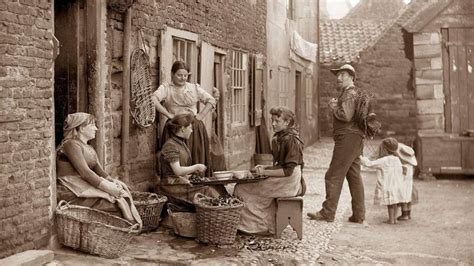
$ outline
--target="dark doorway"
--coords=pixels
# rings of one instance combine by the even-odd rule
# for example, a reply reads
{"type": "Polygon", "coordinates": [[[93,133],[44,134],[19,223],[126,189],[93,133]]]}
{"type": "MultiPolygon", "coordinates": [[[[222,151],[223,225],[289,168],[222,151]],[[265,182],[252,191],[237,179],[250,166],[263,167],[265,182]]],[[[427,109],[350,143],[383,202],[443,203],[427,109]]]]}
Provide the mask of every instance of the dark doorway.
{"type": "Polygon", "coordinates": [[[86,64],[85,21],[85,9],[83,0],[78,1],[55,1],[55,19],[54,23],[55,27],[55,35],[59,42],[59,54],[55,60],[55,78],[54,82],[55,116],[55,132],[56,146],[63,139],[63,128],[64,120],[68,114],[80,111],[87,112],[88,99],[87,94],[86,64]]]}

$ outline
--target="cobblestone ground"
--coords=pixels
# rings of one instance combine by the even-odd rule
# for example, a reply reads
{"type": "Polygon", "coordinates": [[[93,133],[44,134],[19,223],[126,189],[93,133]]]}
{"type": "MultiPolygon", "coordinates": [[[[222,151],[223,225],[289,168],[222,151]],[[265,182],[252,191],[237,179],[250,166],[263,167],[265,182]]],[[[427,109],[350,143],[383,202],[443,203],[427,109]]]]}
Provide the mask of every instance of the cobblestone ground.
{"type": "MultiPolygon", "coordinates": [[[[237,236],[237,240],[233,245],[221,246],[203,245],[194,240],[177,237],[168,229],[160,229],[155,232],[143,234],[135,238],[121,257],[113,260],[109,260],[83,254],[64,248],[55,251],[56,256],[53,265],[100,264],[111,265],[144,264],[144,265],[157,263],[172,264],[195,265],[224,264],[228,265],[237,264],[252,264],[256,265],[271,264],[314,264],[322,252],[334,248],[329,245],[332,236],[340,230],[342,223],[349,215],[343,215],[350,204],[350,196],[346,182],[343,188],[337,211],[335,222],[329,223],[322,221],[313,221],[306,218],[306,212],[318,211],[325,197],[324,186],[324,174],[329,165],[332,153],[333,143],[330,139],[324,139],[314,145],[305,149],[304,153],[305,159],[304,175],[306,179],[308,188],[304,198],[303,227],[303,239],[299,240],[295,232],[289,227],[284,230],[281,239],[275,239],[271,237],[237,236]]],[[[369,147],[374,145],[365,145],[369,147]]]]}

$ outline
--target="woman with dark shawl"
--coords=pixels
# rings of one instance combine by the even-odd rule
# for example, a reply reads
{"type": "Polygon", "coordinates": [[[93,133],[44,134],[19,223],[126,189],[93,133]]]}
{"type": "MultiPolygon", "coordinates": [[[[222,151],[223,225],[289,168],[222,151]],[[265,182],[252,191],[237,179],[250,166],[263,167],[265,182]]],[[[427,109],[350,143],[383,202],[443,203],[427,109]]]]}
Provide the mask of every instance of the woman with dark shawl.
{"type": "Polygon", "coordinates": [[[295,197],[303,192],[302,182],[303,154],[304,145],[295,127],[295,116],[293,112],[285,107],[277,107],[270,110],[274,134],[272,142],[273,165],[257,165],[254,170],[258,176],[268,176],[268,178],[256,183],[236,184],[234,191],[234,195],[240,197],[246,203],[241,213],[241,218],[239,226],[239,230],[245,233],[254,234],[274,234],[275,220],[275,198],[284,197],[295,197]]]}

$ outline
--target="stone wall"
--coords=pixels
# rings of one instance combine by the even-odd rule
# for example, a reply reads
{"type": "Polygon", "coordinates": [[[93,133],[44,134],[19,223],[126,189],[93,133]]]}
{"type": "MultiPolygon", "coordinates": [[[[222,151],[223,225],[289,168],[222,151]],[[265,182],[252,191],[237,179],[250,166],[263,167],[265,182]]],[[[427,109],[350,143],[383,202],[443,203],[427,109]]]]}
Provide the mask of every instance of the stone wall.
{"type": "Polygon", "coordinates": [[[419,132],[424,132],[428,131],[435,132],[444,132],[444,104],[443,81],[442,57],[440,31],[430,33],[414,33],[413,37],[414,48],[416,79],[417,118],[419,132]]]}
{"type": "Polygon", "coordinates": [[[52,199],[51,188],[52,181],[54,144],[53,75],[53,17],[51,0],[29,1],[3,1],[0,5],[0,15],[2,22],[0,33],[0,195],[0,258],[25,250],[39,248],[47,244],[51,233],[50,219],[52,215],[51,204],[52,199]]]}
{"type": "MultiPolygon", "coordinates": [[[[430,21],[425,25],[418,25],[414,22],[417,27],[417,32],[413,32],[414,54],[415,59],[414,61],[416,76],[417,119],[419,132],[424,133],[434,132],[439,133],[446,132],[450,132],[451,129],[445,128],[446,120],[444,111],[445,105],[445,96],[444,91],[452,90],[449,87],[449,81],[443,81],[443,68],[449,69],[449,65],[443,66],[443,42],[441,34],[441,29],[458,28],[470,28],[474,27],[474,11],[472,1],[466,0],[459,0],[451,3],[430,21]],[[445,89],[443,84],[448,85],[445,89]]],[[[464,82],[460,80],[456,82],[464,82]]]]}
{"type": "MultiPolygon", "coordinates": [[[[403,32],[400,26],[394,24],[375,45],[360,53],[360,57],[358,61],[351,64],[355,67],[357,73],[356,86],[367,90],[375,95],[375,111],[382,124],[383,134],[380,136],[390,135],[405,143],[410,144],[414,141],[416,134],[416,109],[415,94],[412,73],[412,53],[410,42],[410,36],[403,32]]],[[[332,136],[332,115],[328,112],[327,103],[331,97],[337,97],[336,86],[336,79],[329,69],[338,67],[344,63],[329,65],[321,65],[320,80],[320,127],[322,136],[332,136]]]]}

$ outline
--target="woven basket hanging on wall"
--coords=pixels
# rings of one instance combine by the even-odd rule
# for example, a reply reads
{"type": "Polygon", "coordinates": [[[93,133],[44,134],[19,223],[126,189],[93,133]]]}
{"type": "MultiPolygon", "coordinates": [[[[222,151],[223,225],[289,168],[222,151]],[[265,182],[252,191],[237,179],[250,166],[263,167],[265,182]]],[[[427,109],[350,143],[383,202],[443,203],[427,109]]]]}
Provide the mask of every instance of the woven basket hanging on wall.
{"type": "Polygon", "coordinates": [[[152,94],[153,92],[151,84],[151,80],[149,58],[143,49],[137,48],[132,52],[131,59],[131,87],[130,108],[130,112],[136,123],[141,127],[147,127],[153,124],[156,113],[152,98],[152,94]]]}

